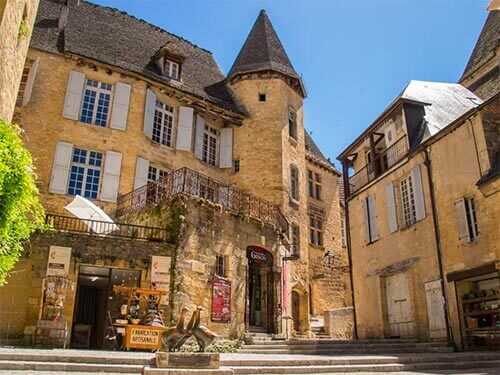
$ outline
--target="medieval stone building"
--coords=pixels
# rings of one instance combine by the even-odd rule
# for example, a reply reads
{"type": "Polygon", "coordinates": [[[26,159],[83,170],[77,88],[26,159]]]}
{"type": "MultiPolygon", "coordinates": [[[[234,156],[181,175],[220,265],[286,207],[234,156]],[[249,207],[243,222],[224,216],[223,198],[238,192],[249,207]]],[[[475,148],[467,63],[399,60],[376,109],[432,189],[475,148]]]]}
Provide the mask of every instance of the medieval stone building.
{"type": "Polygon", "coordinates": [[[182,306],[192,310],[197,304],[207,309],[203,318],[211,329],[225,337],[241,338],[245,332],[254,330],[280,336],[311,335],[311,316],[320,322],[324,314],[351,305],[347,258],[343,244],[338,180],[340,175],[303,128],[303,101],[307,95],[301,78],[292,65],[266,13],[262,10],[227,76],[221,72],[210,52],[180,37],[120,11],[84,2],[44,0],[40,4],[26,67],[31,83],[20,96],[15,118],[25,131],[25,144],[32,153],[50,231],[35,234],[6,287],[0,289],[0,338],[7,340],[29,335],[40,320],[47,319],[44,300],[48,275],[55,263],[60,264],[69,280],[61,306],[63,321],[69,331],[68,344],[74,343],[78,334],[90,328],[92,338],[86,347],[102,348],[107,310],[113,314],[120,309],[112,290],[114,285],[164,288],[167,293],[164,303],[166,320],[176,319],[182,306]],[[63,209],[78,195],[91,200],[114,219],[114,223],[79,219],[63,209]],[[57,255],[63,258],[59,263],[52,261],[57,255]]]}

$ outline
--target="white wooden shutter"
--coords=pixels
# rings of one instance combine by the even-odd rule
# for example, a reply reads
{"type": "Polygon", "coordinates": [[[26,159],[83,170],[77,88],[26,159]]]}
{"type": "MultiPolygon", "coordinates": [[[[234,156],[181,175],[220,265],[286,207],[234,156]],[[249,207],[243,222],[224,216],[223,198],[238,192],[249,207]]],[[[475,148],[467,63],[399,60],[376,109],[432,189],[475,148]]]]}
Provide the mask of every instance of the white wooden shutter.
{"type": "Polygon", "coordinates": [[[195,143],[195,156],[199,158],[200,159],[202,159],[203,153],[203,140],[205,121],[200,115],[196,115],[196,122],[195,143]]]}
{"type": "Polygon", "coordinates": [[[378,239],[377,224],[376,215],[375,202],[375,198],[373,195],[369,195],[371,196],[368,196],[368,202],[369,220],[370,226],[371,242],[372,242],[378,239]]]}
{"type": "Polygon", "coordinates": [[[411,173],[413,189],[415,205],[416,215],[416,220],[419,221],[425,218],[426,214],[425,211],[425,207],[423,191],[422,180],[421,174],[420,165],[418,165],[411,169],[411,173]]]}
{"type": "Polygon", "coordinates": [[[146,101],[145,105],[144,124],[144,132],[149,139],[152,139],[153,129],[153,124],[155,111],[156,99],[156,95],[149,87],[146,91],[146,101]]]}
{"type": "Polygon", "coordinates": [[[233,135],[233,128],[221,128],[220,145],[220,155],[219,168],[232,168],[232,157],[233,135]]]}
{"type": "Polygon", "coordinates": [[[40,58],[36,58],[30,68],[28,75],[24,92],[23,96],[23,100],[21,105],[22,107],[26,106],[29,102],[31,97],[32,91],[34,85],[34,81],[36,76],[40,58]]]}
{"type": "Polygon", "coordinates": [[[104,201],[112,202],[116,202],[118,193],[120,177],[122,154],[118,152],[111,151],[107,151],[106,154],[105,161],[104,170],[101,188],[100,199],[104,201]]]}
{"type": "Polygon", "coordinates": [[[364,222],[365,226],[365,241],[366,243],[370,243],[371,241],[370,236],[370,232],[369,213],[368,198],[364,198],[363,201],[364,222]]]}
{"type": "Polygon", "coordinates": [[[389,226],[390,233],[394,233],[398,228],[397,221],[395,200],[394,189],[394,185],[392,181],[386,184],[386,192],[388,212],[389,226]]]}
{"type": "Polygon", "coordinates": [[[110,126],[111,128],[119,130],[126,130],[129,107],[131,89],[131,85],[119,82],[115,84],[115,88],[113,104],[110,126]]]}
{"type": "Polygon", "coordinates": [[[461,197],[455,201],[455,206],[457,217],[458,226],[459,240],[462,242],[468,242],[471,240],[470,235],[468,229],[467,218],[465,197],[461,197]]]}
{"type": "Polygon", "coordinates": [[[147,184],[148,180],[149,161],[143,158],[137,156],[136,167],[134,186],[134,190],[139,188],[147,184]]]}
{"type": "Polygon", "coordinates": [[[80,109],[85,81],[85,76],[83,73],[75,71],[71,71],[69,76],[64,106],[63,109],[63,117],[75,120],[78,120],[79,116],[80,109]]]}
{"type": "Polygon", "coordinates": [[[72,155],[73,145],[69,143],[61,141],[57,143],[56,148],[54,159],[51,179],[49,187],[49,191],[53,193],[66,194],[69,173],[72,155]]]}
{"type": "Polygon", "coordinates": [[[193,108],[180,106],[179,109],[179,117],[178,122],[177,137],[176,148],[180,150],[191,151],[192,145],[193,116],[193,108]]]}

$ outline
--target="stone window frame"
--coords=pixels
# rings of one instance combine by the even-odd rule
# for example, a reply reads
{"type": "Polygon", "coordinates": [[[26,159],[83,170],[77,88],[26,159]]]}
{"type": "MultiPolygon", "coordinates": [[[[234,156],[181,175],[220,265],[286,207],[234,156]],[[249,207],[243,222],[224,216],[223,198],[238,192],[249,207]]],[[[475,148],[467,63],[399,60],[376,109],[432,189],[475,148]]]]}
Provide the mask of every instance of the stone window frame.
{"type": "Polygon", "coordinates": [[[309,240],[310,244],[317,246],[323,246],[323,240],[324,242],[323,234],[324,222],[324,218],[320,217],[316,215],[309,215],[309,240]]]}
{"type": "Polygon", "coordinates": [[[288,127],[289,137],[295,140],[296,142],[298,139],[297,118],[297,111],[294,107],[290,106],[289,105],[288,114],[288,127]]]}
{"type": "Polygon", "coordinates": [[[290,225],[290,231],[291,251],[291,255],[294,256],[300,257],[300,225],[295,222],[290,225]]]}
{"type": "Polygon", "coordinates": [[[222,277],[226,277],[227,267],[227,261],[225,256],[221,255],[216,255],[215,266],[215,275],[222,277]]]}
{"type": "Polygon", "coordinates": [[[175,112],[174,107],[156,98],[155,107],[153,122],[152,137],[152,141],[165,146],[170,147],[174,147],[174,126],[175,112]]]}
{"type": "Polygon", "coordinates": [[[294,164],[290,165],[290,197],[295,201],[299,201],[299,170],[294,164]]]}
{"type": "Polygon", "coordinates": [[[318,173],[310,169],[307,170],[308,176],[308,189],[309,197],[315,199],[319,201],[321,201],[321,191],[322,189],[321,174],[318,173]]]}

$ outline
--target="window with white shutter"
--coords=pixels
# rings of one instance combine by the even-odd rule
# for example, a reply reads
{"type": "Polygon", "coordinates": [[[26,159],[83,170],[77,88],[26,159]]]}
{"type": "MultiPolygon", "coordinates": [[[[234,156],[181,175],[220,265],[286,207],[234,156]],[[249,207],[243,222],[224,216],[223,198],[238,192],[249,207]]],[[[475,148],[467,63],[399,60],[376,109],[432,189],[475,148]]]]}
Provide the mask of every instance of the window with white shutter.
{"type": "Polygon", "coordinates": [[[60,194],[66,194],[66,191],[68,183],[68,179],[72,156],[73,148],[73,144],[61,141],[57,143],[53,165],[52,174],[49,189],[50,192],[60,194]]]}
{"type": "Polygon", "coordinates": [[[84,87],[86,80],[85,76],[83,73],[75,71],[71,71],[69,77],[68,81],[67,88],[63,110],[63,117],[75,120],[78,120],[80,115],[80,107],[81,105],[84,87]]]}
{"type": "Polygon", "coordinates": [[[415,213],[416,221],[423,220],[426,216],[423,189],[422,179],[420,165],[416,165],[411,171],[412,184],[413,188],[415,207],[415,213]]]}
{"type": "Polygon", "coordinates": [[[100,195],[100,199],[104,201],[112,202],[116,202],[118,194],[119,187],[121,166],[122,154],[119,152],[107,151],[105,156],[104,173],[103,171],[102,185],[100,195]]]}
{"type": "Polygon", "coordinates": [[[149,139],[152,139],[153,133],[153,124],[155,116],[156,99],[156,95],[149,87],[146,91],[145,111],[144,118],[144,126],[143,130],[146,135],[149,139]]]}
{"type": "Polygon", "coordinates": [[[208,164],[213,166],[217,166],[217,158],[219,138],[219,134],[218,129],[205,123],[204,127],[202,149],[202,160],[208,164]]]}
{"type": "Polygon", "coordinates": [[[155,100],[155,108],[153,122],[152,137],[151,137],[154,142],[167,146],[171,147],[173,144],[173,127],[174,111],[173,107],[169,105],[158,100],[155,100]]]}
{"type": "Polygon", "coordinates": [[[378,235],[376,218],[375,199],[374,195],[369,195],[363,200],[363,204],[365,225],[365,238],[367,243],[372,243],[378,239],[378,235]]]}
{"type": "Polygon", "coordinates": [[[415,194],[412,181],[413,181],[412,176],[410,175],[400,181],[401,201],[403,222],[405,227],[408,227],[412,225],[416,222],[416,213],[415,194]]]}
{"type": "Polygon", "coordinates": [[[180,150],[191,151],[192,147],[193,118],[193,108],[180,106],[179,109],[178,127],[177,132],[177,137],[176,148],[180,150]]]}
{"type": "Polygon", "coordinates": [[[389,229],[390,233],[394,233],[398,229],[397,218],[395,198],[394,190],[394,186],[393,182],[389,182],[386,186],[386,195],[387,201],[388,215],[389,229]]]}
{"type": "Polygon", "coordinates": [[[458,227],[459,238],[461,242],[470,242],[477,238],[479,234],[477,221],[477,217],[475,201],[473,197],[470,198],[462,197],[455,201],[455,206],[457,215],[458,227]]]}
{"type": "Polygon", "coordinates": [[[119,82],[115,84],[115,89],[113,105],[111,117],[110,127],[114,129],[121,130],[126,130],[128,116],[129,106],[131,91],[131,85],[119,82]]]}
{"type": "Polygon", "coordinates": [[[112,89],[112,85],[110,84],[93,80],[86,78],[85,87],[81,108],[80,117],[81,122],[95,125],[103,127],[107,127],[109,120],[109,114],[111,106],[112,89]]]}
{"type": "Polygon", "coordinates": [[[103,153],[101,152],[74,147],[72,156],[67,194],[70,195],[79,195],[86,198],[95,199],[98,197],[100,184],[103,161],[103,153]]]}
{"type": "Polygon", "coordinates": [[[147,184],[148,183],[149,161],[141,157],[137,157],[136,166],[135,177],[134,186],[134,190],[135,190],[147,184]]]}
{"type": "Polygon", "coordinates": [[[232,158],[233,138],[233,128],[222,128],[220,132],[220,153],[219,168],[232,168],[232,162],[233,156],[232,158]]]}

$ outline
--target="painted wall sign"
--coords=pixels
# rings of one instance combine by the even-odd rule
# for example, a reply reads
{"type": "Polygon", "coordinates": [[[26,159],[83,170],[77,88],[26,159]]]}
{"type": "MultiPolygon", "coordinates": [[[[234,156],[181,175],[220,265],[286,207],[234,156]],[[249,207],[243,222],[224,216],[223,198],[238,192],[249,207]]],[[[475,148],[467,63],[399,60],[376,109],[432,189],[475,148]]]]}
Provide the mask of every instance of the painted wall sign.
{"type": "Polygon", "coordinates": [[[152,256],[151,269],[151,285],[152,289],[157,290],[164,290],[167,294],[161,297],[160,305],[161,304],[163,305],[168,304],[168,294],[170,286],[170,277],[171,257],[159,256],[152,256]]]}
{"type": "Polygon", "coordinates": [[[67,247],[54,246],[50,246],[49,254],[48,258],[47,271],[46,276],[61,276],[68,277],[69,273],[70,262],[71,256],[71,248],[67,247]]]}
{"type": "Polygon", "coordinates": [[[230,322],[231,318],[231,282],[227,280],[217,278],[212,281],[212,297],[211,320],[214,322],[220,322],[225,323],[230,322]]]}
{"type": "Polygon", "coordinates": [[[255,264],[266,264],[269,262],[269,258],[270,254],[265,250],[257,247],[250,247],[248,251],[248,255],[251,262],[255,264]]]}

